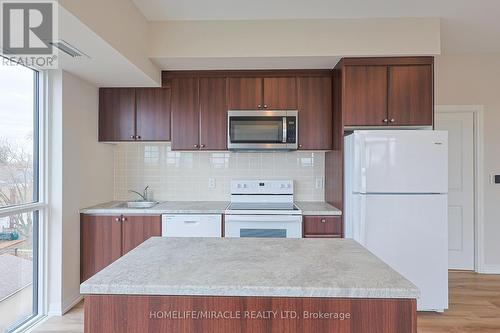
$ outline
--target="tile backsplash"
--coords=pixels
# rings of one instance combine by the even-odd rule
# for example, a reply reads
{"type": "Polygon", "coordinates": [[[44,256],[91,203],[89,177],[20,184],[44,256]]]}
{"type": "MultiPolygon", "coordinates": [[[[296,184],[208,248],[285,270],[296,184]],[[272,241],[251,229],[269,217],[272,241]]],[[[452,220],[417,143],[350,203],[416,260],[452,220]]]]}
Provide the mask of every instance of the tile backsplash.
{"type": "Polygon", "coordinates": [[[115,200],[123,200],[134,199],[138,197],[128,192],[129,189],[141,191],[146,185],[150,186],[154,200],[168,201],[229,200],[230,182],[234,179],[293,179],[295,188],[295,199],[299,201],[324,201],[324,178],[325,152],[254,152],[250,153],[242,152],[183,152],[171,151],[169,143],[120,143],[115,145],[114,154],[114,161],[115,165],[114,178],[115,187],[114,192],[115,200]],[[209,188],[209,179],[215,179],[215,188],[209,188]],[[322,185],[318,189],[316,185],[322,185]]]}

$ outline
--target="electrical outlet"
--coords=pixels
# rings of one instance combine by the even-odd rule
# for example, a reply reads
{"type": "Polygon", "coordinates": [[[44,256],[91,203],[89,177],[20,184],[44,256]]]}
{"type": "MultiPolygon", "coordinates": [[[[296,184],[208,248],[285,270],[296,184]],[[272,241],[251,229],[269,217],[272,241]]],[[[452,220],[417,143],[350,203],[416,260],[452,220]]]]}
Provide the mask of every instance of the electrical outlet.
{"type": "Polygon", "coordinates": [[[208,180],[208,188],[211,189],[215,189],[216,187],[216,181],[215,177],[209,177],[208,180]]]}
{"type": "Polygon", "coordinates": [[[318,189],[322,189],[323,187],[323,178],[316,178],[315,181],[315,188],[318,189]]]}

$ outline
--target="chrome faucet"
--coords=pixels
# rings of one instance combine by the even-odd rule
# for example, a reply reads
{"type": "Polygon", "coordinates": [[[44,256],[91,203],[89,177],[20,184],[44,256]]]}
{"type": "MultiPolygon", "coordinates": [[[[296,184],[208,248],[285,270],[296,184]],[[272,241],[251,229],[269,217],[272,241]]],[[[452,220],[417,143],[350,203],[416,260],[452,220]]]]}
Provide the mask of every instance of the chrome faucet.
{"type": "Polygon", "coordinates": [[[141,193],[134,190],[129,190],[129,192],[134,193],[141,197],[143,201],[148,201],[148,192],[149,186],[146,186],[144,189],[142,195],[141,193]]]}

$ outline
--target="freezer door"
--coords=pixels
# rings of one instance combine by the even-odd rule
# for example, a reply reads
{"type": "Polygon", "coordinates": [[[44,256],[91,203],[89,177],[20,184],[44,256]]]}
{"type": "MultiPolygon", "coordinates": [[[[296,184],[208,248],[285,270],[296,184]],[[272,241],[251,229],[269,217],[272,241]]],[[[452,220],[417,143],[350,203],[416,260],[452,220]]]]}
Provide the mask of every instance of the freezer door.
{"type": "Polygon", "coordinates": [[[351,176],[354,182],[354,191],[362,193],[448,193],[448,136],[446,131],[411,130],[393,130],[391,131],[359,131],[354,133],[354,151],[351,155],[353,159],[354,174],[351,176]]]}
{"type": "Polygon", "coordinates": [[[417,301],[417,310],[440,311],[448,308],[448,291],[447,194],[439,195],[360,195],[354,196],[355,206],[359,213],[355,214],[354,238],[374,254],[417,286],[420,291],[420,297],[417,301]]]}

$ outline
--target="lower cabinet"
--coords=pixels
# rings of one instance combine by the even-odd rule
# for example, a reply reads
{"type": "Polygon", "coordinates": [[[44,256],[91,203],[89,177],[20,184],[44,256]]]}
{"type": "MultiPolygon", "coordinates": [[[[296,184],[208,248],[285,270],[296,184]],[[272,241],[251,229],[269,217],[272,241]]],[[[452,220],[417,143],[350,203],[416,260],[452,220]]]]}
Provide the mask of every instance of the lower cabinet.
{"type": "Polygon", "coordinates": [[[81,232],[80,276],[81,282],[86,280],[152,236],[161,236],[161,216],[149,216],[117,215],[113,216],[107,215],[93,215],[81,214],[81,232]]]}
{"type": "Polygon", "coordinates": [[[342,237],[342,216],[303,216],[303,232],[304,238],[338,238],[342,237]]]}

